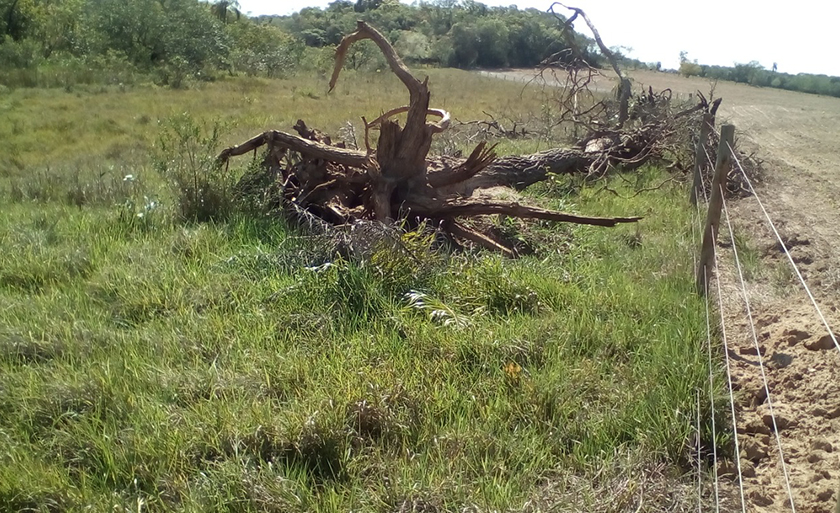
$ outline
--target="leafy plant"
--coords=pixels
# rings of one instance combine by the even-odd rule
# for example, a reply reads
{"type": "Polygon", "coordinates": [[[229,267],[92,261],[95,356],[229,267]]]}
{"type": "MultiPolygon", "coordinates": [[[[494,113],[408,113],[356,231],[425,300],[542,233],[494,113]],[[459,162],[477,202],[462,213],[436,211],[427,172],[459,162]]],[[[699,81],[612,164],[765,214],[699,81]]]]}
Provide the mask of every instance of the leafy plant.
{"type": "Polygon", "coordinates": [[[174,189],[178,217],[183,221],[202,222],[227,219],[234,210],[233,187],[234,181],[228,170],[216,161],[215,156],[223,126],[217,122],[208,128],[185,113],[166,120],[161,124],[162,128],[155,157],[155,166],[158,172],[171,183],[174,189]]]}

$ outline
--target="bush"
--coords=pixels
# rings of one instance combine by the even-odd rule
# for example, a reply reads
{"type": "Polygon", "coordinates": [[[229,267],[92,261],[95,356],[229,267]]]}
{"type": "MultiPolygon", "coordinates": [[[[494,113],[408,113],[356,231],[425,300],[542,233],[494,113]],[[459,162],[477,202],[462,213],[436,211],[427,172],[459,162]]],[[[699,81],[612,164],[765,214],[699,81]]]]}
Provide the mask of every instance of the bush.
{"type": "Polygon", "coordinates": [[[25,39],[17,41],[7,36],[0,44],[0,68],[31,68],[36,66],[43,61],[43,49],[41,44],[33,39],[25,39]]]}
{"type": "Polygon", "coordinates": [[[684,76],[688,77],[693,76],[702,76],[702,67],[695,62],[683,61],[680,64],[679,72],[684,76]]]}
{"type": "Polygon", "coordinates": [[[259,25],[249,22],[239,22],[231,25],[229,29],[235,43],[231,56],[231,68],[249,75],[263,75],[271,78],[288,76],[298,69],[302,61],[305,47],[302,41],[298,40],[270,25],[259,25]]]}
{"type": "Polygon", "coordinates": [[[230,173],[215,158],[222,126],[216,122],[209,130],[185,113],[163,122],[163,128],[159,141],[155,164],[156,170],[173,186],[178,218],[182,221],[197,222],[217,221],[227,219],[234,210],[233,190],[234,182],[230,173]]]}

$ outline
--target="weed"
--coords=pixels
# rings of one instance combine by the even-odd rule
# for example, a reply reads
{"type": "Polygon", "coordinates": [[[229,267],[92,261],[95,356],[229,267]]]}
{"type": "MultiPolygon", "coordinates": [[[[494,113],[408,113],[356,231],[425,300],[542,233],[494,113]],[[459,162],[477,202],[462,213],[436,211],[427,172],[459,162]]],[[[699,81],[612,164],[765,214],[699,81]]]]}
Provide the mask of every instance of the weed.
{"type": "Polygon", "coordinates": [[[178,215],[182,221],[205,222],[213,220],[224,220],[232,214],[234,204],[232,190],[234,184],[231,174],[227,172],[227,167],[216,161],[215,156],[223,126],[217,123],[208,129],[184,113],[162,122],[155,165],[158,172],[175,187],[178,215]]]}
{"type": "Polygon", "coordinates": [[[790,263],[787,259],[782,259],[773,265],[771,284],[781,293],[787,291],[797,283],[798,279],[790,263]]]}
{"type": "Polygon", "coordinates": [[[761,255],[752,242],[749,237],[736,230],[733,241],[738,254],[739,261],[744,275],[744,279],[751,280],[758,278],[762,269],[762,264],[761,255]]]}

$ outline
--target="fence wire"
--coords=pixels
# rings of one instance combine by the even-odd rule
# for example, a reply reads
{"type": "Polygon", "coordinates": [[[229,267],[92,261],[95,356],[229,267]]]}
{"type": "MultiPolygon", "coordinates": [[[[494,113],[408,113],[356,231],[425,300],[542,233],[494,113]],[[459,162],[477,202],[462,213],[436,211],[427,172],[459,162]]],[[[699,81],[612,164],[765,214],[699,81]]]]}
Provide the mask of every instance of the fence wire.
{"type": "MultiPolygon", "coordinates": [[[[742,512],[746,511],[745,495],[743,485],[743,478],[740,460],[740,445],[738,437],[737,422],[735,408],[734,392],[731,375],[728,342],[725,327],[725,322],[723,314],[722,300],[719,276],[718,277],[716,272],[722,339],[726,366],[727,384],[727,390],[729,394],[730,411],[733,429],[733,436],[735,447],[735,458],[738,475],[739,491],[742,512]]],[[[706,182],[701,173],[701,183],[704,199],[708,205],[709,198],[706,189],[706,182]]],[[[708,300],[705,300],[708,335],[710,340],[711,336],[709,324],[709,309],[708,300]]],[[[708,162],[712,169],[715,168],[708,153],[704,146],[704,150],[708,162]]],[[[707,270],[708,269],[704,268],[704,282],[708,284],[707,270]]],[[[713,245],[714,262],[717,262],[717,251],[713,245]]]]}
{"type": "MultiPolygon", "coordinates": [[[[775,413],[773,407],[772,399],[768,383],[762,353],[757,338],[755,324],[752,314],[750,303],[742,268],[738,254],[733,230],[725,198],[723,198],[722,205],[730,236],[732,250],[744,300],[747,318],[757,356],[769,411],[777,444],[781,466],[788,496],[790,503],[791,511],[795,513],[795,509],[787,466],[785,459],[775,413]]],[[[718,277],[718,292],[720,296],[720,281],[718,277]]],[[[721,300],[721,314],[723,317],[723,309],[721,300]]],[[[739,463],[740,470],[740,458],[739,463]]]]}
{"type": "Polygon", "coordinates": [[[836,348],[840,351],[840,344],[829,324],[822,312],[805,280],[771,218],[768,213],[748,176],[736,154],[732,146],[727,143],[728,148],[738,168],[743,175],[752,195],[756,200],[764,215],[770,227],[777,239],[812,304],[833,342],[836,348]]]}

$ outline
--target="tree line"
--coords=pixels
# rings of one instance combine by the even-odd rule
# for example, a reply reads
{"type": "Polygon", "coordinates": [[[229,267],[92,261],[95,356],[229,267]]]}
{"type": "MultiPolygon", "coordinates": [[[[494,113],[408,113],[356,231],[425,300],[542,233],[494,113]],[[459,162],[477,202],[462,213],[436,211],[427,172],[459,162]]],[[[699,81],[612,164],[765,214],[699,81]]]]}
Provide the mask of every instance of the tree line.
{"type": "MultiPolygon", "coordinates": [[[[464,68],[533,67],[550,56],[560,54],[569,59],[571,55],[562,53],[567,47],[560,29],[564,18],[534,9],[521,10],[516,7],[489,7],[473,0],[447,0],[421,1],[413,5],[407,5],[394,0],[336,0],[325,9],[308,8],[286,17],[262,17],[264,21],[282,28],[312,47],[337,45],[343,35],[355,29],[356,20],[364,20],[388,36],[403,58],[407,61],[442,66],[464,68]]],[[[575,32],[573,35],[587,62],[597,64],[600,58],[591,39],[575,32]]]]}
{"type": "Polygon", "coordinates": [[[796,74],[780,73],[776,71],[775,66],[769,70],[765,68],[758,62],[754,61],[744,64],[736,64],[731,67],[698,64],[696,60],[690,61],[684,51],[680,56],[680,63],[679,72],[685,76],[695,76],[712,79],[725,80],[761,87],[769,87],[808,93],[840,97],[840,77],[804,73],[796,74]]]}
{"type": "MultiPolygon", "coordinates": [[[[63,81],[88,82],[131,82],[134,76],[152,77],[160,83],[179,87],[185,79],[211,79],[221,73],[240,73],[273,77],[286,76],[303,67],[317,67],[329,63],[332,47],[355,28],[356,20],[364,20],[386,33],[405,60],[414,64],[465,68],[524,67],[534,66],[553,54],[568,60],[572,54],[563,52],[567,46],[560,29],[563,18],[533,9],[520,10],[515,7],[489,7],[473,0],[438,0],[407,5],[394,0],[336,0],[325,9],[307,8],[290,16],[247,17],[241,14],[236,0],[38,0],[0,0],[0,66],[9,72],[0,76],[0,84],[19,86],[61,85],[63,81]]],[[[373,45],[360,45],[346,61],[349,68],[376,68],[385,64],[373,45]]],[[[596,66],[600,58],[591,39],[572,33],[586,61],[596,66]]]]}
{"type": "MultiPolygon", "coordinates": [[[[324,8],[307,8],[289,16],[266,16],[251,18],[241,14],[235,0],[0,0],[0,86],[64,86],[80,83],[130,83],[150,78],[159,84],[180,87],[190,80],[210,80],[222,74],[243,74],[282,78],[302,69],[326,69],[331,65],[332,49],[344,35],[354,30],[357,19],[366,21],[388,36],[404,59],[414,65],[443,66],[463,68],[534,67],[552,56],[568,62],[572,56],[560,27],[566,18],[534,9],[487,6],[474,0],[422,0],[409,6],[396,0],[336,0],[324,8]]],[[[731,67],[701,65],[681,54],[681,74],[840,97],[840,78],[823,75],[779,73],[752,62],[731,67]]],[[[378,69],[386,64],[373,44],[354,45],[345,66],[358,69],[378,69]]],[[[604,64],[593,40],[575,31],[572,35],[586,62],[596,66],[604,64]]],[[[623,58],[625,66],[660,68],[623,58]]]]}
{"type": "Polygon", "coordinates": [[[303,60],[304,42],[273,25],[257,23],[239,15],[236,2],[224,0],[211,3],[194,0],[0,0],[0,67],[5,71],[0,76],[0,84],[17,86],[60,85],[61,80],[76,82],[130,82],[134,76],[152,77],[160,83],[177,87],[187,78],[211,78],[219,73],[242,73],[281,76],[292,71],[303,60]],[[52,83],[44,77],[58,77],[58,84],[52,83]]]}

